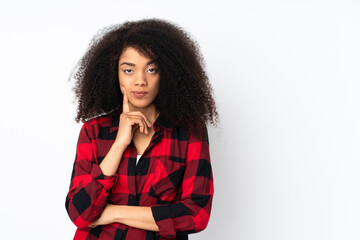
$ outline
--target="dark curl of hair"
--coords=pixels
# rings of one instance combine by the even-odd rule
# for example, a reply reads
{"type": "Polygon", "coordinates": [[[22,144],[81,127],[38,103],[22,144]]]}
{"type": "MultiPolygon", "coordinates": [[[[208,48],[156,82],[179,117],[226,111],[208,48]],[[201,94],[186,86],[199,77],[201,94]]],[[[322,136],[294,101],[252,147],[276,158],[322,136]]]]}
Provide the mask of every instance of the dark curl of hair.
{"type": "Polygon", "coordinates": [[[205,64],[197,42],[190,37],[185,31],[175,24],[161,19],[152,18],[135,21],[127,21],[123,24],[111,25],[101,30],[93,37],[85,54],[71,73],[69,80],[73,77],[76,81],[73,90],[78,101],[77,114],[75,120],[84,122],[100,115],[110,114],[122,107],[123,96],[120,90],[118,75],[118,61],[125,48],[133,47],[149,58],[154,59],[159,67],[160,79],[159,93],[154,102],[156,106],[174,126],[185,126],[191,131],[197,131],[203,127],[209,122],[215,125],[218,120],[218,115],[215,102],[212,95],[212,89],[205,71],[205,64]]]}

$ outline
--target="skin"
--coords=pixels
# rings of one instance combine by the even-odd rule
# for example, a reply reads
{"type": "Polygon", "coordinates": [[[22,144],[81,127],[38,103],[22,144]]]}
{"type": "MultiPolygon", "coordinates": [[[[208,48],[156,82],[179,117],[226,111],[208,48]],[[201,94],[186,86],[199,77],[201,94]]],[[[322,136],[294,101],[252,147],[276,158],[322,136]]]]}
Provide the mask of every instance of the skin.
{"type": "MultiPolygon", "coordinates": [[[[110,176],[115,174],[117,170],[123,154],[127,146],[133,141],[138,151],[138,154],[142,154],[145,149],[148,145],[154,133],[153,124],[159,114],[159,112],[153,102],[157,95],[159,90],[160,75],[154,62],[149,58],[143,55],[134,48],[129,47],[124,50],[119,59],[119,81],[121,90],[123,94],[123,111],[120,117],[118,132],[115,140],[112,146],[100,165],[100,167],[104,175],[110,176]],[[147,93],[143,98],[136,98],[133,91],[146,91],[147,93]]],[[[107,204],[99,219],[88,226],[95,227],[99,225],[103,225],[110,224],[115,222],[146,230],[160,231],[153,217],[151,208],[147,206],[139,206],[117,205],[107,204]]]]}

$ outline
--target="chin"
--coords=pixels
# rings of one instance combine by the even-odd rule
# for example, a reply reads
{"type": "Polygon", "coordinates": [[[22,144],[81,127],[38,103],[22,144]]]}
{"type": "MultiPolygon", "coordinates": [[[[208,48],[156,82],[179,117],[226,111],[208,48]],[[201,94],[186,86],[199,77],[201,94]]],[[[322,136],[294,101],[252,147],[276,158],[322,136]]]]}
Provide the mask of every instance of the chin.
{"type": "Polygon", "coordinates": [[[132,107],[139,108],[146,108],[152,104],[148,102],[142,102],[144,103],[138,102],[134,103],[130,103],[134,106],[132,107]]]}

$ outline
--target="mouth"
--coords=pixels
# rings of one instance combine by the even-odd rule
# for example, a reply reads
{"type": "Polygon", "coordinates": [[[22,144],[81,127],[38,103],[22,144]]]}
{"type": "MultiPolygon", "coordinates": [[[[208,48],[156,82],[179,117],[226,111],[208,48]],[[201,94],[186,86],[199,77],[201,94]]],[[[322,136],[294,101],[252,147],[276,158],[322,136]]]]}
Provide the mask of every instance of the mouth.
{"type": "Polygon", "coordinates": [[[132,94],[137,98],[141,98],[145,96],[148,92],[142,91],[132,91],[132,94]]]}

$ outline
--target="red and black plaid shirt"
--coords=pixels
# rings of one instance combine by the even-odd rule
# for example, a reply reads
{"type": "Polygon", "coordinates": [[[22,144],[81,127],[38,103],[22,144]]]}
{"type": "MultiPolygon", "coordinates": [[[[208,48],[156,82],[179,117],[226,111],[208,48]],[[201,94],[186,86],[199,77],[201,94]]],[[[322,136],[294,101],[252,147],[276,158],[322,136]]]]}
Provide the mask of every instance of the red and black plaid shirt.
{"type": "Polygon", "coordinates": [[[128,240],[177,239],[188,239],[188,234],[199,232],[205,229],[209,221],[214,191],[212,169],[210,159],[208,135],[206,126],[200,134],[189,134],[187,129],[180,127],[175,127],[160,114],[153,125],[155,132],[147,148],[137,163],[137,151],[133,141],[129,144],[124,152],[116,174],[112,176],[103,175],[99,165],[110,149],[116,138],[121,108],[115,114],[103,116],[86,121],[81,128],[77,144],[77,150],[71,178],[70,186],[65,205],[70,218],[77,227],[74,239],[124,239],[128,240]],[[159,228],[159,232],[140,229],[119,223],[98,226],[94,228],[86,227],[99,218],[107,203],[119,205],[144,206],[150,206],[155,220],[159,228]]]}

